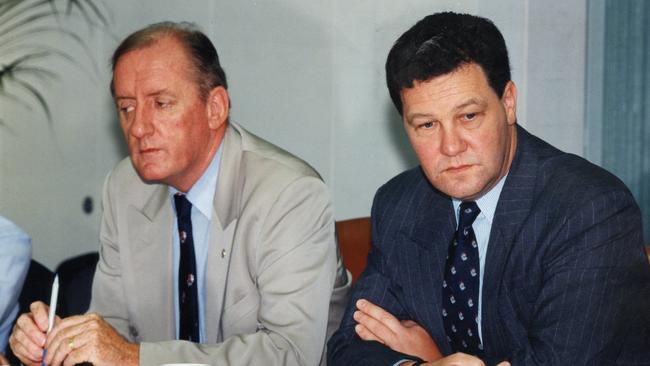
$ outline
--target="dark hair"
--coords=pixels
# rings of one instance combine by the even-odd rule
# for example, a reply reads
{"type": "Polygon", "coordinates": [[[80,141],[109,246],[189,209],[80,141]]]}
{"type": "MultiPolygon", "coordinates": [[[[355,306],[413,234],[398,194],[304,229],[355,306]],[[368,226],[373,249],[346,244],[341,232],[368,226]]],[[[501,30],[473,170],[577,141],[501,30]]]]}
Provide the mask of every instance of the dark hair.
{"type": "MultiPolygon", "coordinates": [[[[225,72],[220,64],[217,52],[214,46],[207,36],[199,30],[196,25],[186,22],[162,22],[150,25],[131,34],[121,42],[112,57],[112,69],[114,73],[116,64],[123,55],[131,51],[148,47],[164,37],[173,37],[180,41],[186,48],[188,56],[194,67],[193,73],[201,95],[204,99],[214,87],[221,86],[227,89],[227,84],[225,72]]],[[[111,81],[111,92],[114,96],[114,88],[113,81],[111,81]]]]}
{"type": "Polygon", "coordinates": [[[386,63],[386,78],[390,95],[399,113],[403,113],[400,95],[401,89],[413,87],[414,81],[426,81],[438,76],[449,73],[464,65],[474,63],[480,66],[486,74],[489,84],[498,96],[502,96],[506,84],[511,78],[507,49],[502,35],[490,20],[472,15],[444,12],[427,16],[414,25],[397,40],[390,51],[386,63]]]}

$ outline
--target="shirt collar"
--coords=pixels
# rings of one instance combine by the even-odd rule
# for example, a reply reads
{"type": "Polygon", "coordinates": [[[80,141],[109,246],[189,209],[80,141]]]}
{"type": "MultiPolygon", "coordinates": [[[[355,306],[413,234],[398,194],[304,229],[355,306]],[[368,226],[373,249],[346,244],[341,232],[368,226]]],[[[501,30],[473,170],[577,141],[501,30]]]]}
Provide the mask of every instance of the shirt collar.
{"type": "MultiPolygon", "coordinates": [[[[485,215],[485,217],[490,223],[493,220],[499,198],[507,176],[507,174],[503,177],[502,177],[496,185],[486,193],[475,201],[481,211],[481,215],[485,215]]],[[[452,201],[457,220],[458,222],[458,215],[459,207],[462,202],[461,200],[452,197],[452,201]]]]}
{"type": "MultiPolygon", "coordinates": [[[[223,148],[223,144],[221,144],[208,167],[197,182],[193,185],[187,193],[186,196],[190,203],[200,211],[206,218],[211,219],[212,211],[212,206],[216,189],[221,158],[223,148]]],[[[173,196],[177,193],[183,193],[173,187],[169,186],[169,192],[173,203],[173,196]]]]}

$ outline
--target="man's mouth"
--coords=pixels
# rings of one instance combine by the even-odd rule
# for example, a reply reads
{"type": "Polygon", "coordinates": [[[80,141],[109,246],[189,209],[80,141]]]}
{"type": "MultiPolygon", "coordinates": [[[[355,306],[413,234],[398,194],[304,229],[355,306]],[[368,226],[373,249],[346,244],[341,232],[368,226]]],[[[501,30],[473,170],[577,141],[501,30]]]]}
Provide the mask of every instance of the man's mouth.
{"type": "Polygon", "coordinates": [[[472,167],[472,165],[468,165],[470,164],[466,165],[460,165],[446,168],[444,171],[444,172],[453,173],[459,173],[464,171],[472,167]]]}
{"type": "Polygon", "coordinates": [[[160,151],[160,149],[154,148],[147,148],[145,149],[140,149],[140,153],[142,154],[146,154],[153,153],[160,151]]]}

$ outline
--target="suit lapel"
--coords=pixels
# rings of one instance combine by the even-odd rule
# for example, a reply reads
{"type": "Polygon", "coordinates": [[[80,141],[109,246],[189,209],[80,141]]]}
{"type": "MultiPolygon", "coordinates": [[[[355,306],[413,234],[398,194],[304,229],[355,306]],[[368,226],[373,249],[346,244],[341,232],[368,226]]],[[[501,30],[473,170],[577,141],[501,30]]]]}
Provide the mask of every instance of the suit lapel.
{"type": "Polygon", "coordinates": [[[135,284],[133,290],[143,294],[134,298],[142,302],[138,304],[138,321],[143,323],[140,329],[147,329],[150,333],[148,339],[175,339],[175,319],[173,305],[173,280],[171,271],[172,265],[172,234],[173,218],[169,202],[168,190],[166,186],[157,185],[148,201],[142,209],[132,206],[128,207],[129,242],[133,243],[132,255],[126,259],[134,262],[128,264],[133,268],[135,284]]]}
{"type": "Polygon", "coordinates": [[[205,318],[207,343],[219,343],[223,341],[221,329],[221,317],[223,308],[229,264],[232,251],[232,247],[236,224],[237,220],[231,221],[227,227],[222,228],[218,220],[213,220],[210,229],[210,244],[207,263],[205,288],[206,290],[204,314],[205,318]]]}
{"type": "Polygon", "coordinates": [[[502,354],[511,346],[502,340],[505,338],[503,326],[499,321],[500,317],[498,304],[500,299],[499,292],[504,272],[507,266],[510,253],[520,227],[529,214],[532,206],[536,181],[537,161],[538,157],[530,146],[530,135],[518,125],[518,139],[516,153],[498,202],[492,226],[487,253],[483,283],[482,314],[482,334],[486,335],[484,339],[485,347],[488,352],[502,354]]]}
{"type": "Polygon", "coordinates": [[[213,218],[210,225],[208,258],[206,272],[206,291],[204,312],[206,328],[206,342],[211,343],[217,343],[222,341],[221,322],[230,260],[237,219],[237,214],[241,195],[240,170],[242,155],[242,138],[236,126],[232,124],[228,127],[224,140],[224,147],[213,205],[213,218]]]}
{"type": "Polygon", "coordinates": [[[419,318],[425,322],[424,326],[443,352],[450,353],[451,349],[447,341],[440,311],[442,307],[441,295],[442,291],[442,283],[448,248],[455,232],[456,222],[451,199],[433,188],[423,175],[423,180],[418,186],[418,196],[423,197],[417,209],[417,219],[411,237],[418,246],[426,251],[430,255],[417,255],[418,267],[419,274],[414,274],[422,279],[416,282],[420,292],[425,300],[425,304],[419,304],[420,309],[415,311],[425,311],[426,315],[419,318]]]}

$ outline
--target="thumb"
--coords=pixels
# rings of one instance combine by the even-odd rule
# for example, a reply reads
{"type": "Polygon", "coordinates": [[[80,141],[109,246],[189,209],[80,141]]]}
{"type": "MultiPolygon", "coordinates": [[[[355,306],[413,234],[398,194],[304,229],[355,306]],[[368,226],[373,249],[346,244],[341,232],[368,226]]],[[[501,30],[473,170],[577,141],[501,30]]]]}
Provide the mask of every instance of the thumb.
{"type": "Polygon", "coordinates": [[[30,311],[32,315],[34,322],[41,331],[46,332],[48,325],[48,317],[49,307],[41,301],[37,301],[30,304],[30,311]]]}

